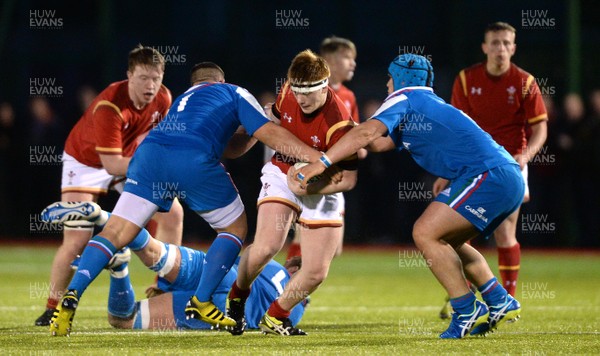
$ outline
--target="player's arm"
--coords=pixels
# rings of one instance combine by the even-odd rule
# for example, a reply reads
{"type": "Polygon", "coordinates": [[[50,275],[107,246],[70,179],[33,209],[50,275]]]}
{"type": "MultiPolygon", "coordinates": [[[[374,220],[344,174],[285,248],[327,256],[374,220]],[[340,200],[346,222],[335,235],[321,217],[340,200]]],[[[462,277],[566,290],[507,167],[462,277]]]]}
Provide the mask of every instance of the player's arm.
{"type": "Polygon", "coordinates": [[[521,167],[522,170],[526,164],[534,158],[536,154],[540,151],[547,138],[547,121],[543,120],[545,121],[540,121],[534,125],[531,126],[531,134],[528,140],[527,147],[521,154],[514,157],[517,161],[521,167]]]}
{"type": "Polygon", "coordinates": [[[469,115],[471,111],[470,105],[469,104],[466,83],[466,75],[463,69],[456,77],[453,84],[451,99],[451,105],[460,110],[461,110],[469,115]]]}
{"type": "Polygon", "coordinates": [[[223,154],[223,158],[232,159],[239,158],[252,148],[256,143],[257,139],[251,136],[249,136],[243,126],[240,126],[230,139],[225,149],[223,154]]]}
{"type": "Polygon", "coordinates": [[[316,161],[321,157],[321,153],[307,145],[286,129],[279,126],[271,122],[267,122],[254,132],[253,136],[257,139],[278,152],[284,152],[287,156],[296,158],[298,160],[304,162],[312,162],[316,161]]]}
{"type": "Polygon", "coordinates": [[[94,129],[93,135],[95,136],[96,147],[96,151],[104,168],[112,175],[125,176],[131,157],[123,157],[122,133],[123,119],[120,110],[116,105],[109,101],[104,100],[99,102],[95,108],[93,113],[94,129]]]}
{"type": "Polygon", "coordinates": [[[300,180],[302,188],[306,188],[306,182],[311,178],[322,173],[325,169],[334,164],[341,161],[357,152],[361,148],[365,147],[372,142],[388,133],[388,128],[384,123],[376,119],[372,119],[353,128],[336,142],[319,160],[319,162],[314,162],[306,166],[294,173],[294,178],[300,180]]]}
{"type": "Polygon", "coordinates": [[[119,154],[99,154],[100,160],[103,166],[109,174],[117,176],[125,176],[126,174],[131,157],[124,157],[119,154]]]}
{"type": "Polygon", "coordinates": [[[385,152],[396,148],[396,147],[393,141],[390,136],[386,136],[384,137],[380,137],[376,139],[367,145],[366,148],[368,151],[375,152],[385,152]]]}

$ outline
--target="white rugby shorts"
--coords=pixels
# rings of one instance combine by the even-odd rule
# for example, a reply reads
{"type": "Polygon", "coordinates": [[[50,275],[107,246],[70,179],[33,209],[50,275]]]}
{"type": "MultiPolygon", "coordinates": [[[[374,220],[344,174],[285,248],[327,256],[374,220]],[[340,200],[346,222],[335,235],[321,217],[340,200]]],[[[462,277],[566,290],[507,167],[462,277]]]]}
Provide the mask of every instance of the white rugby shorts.
{"type": "Polygon", "coordinates": [[[330,227],[340,227],[343,225],[344,203],[344,198],[342,193],[336,193],[328,195],[320,195],[298,196],[293,193],[288,187],[287,182],[287,176],[276,166],[269,162],[263,166],[261,180],[262,186],[257,203],[258,206],[265,203],[280,203],[288,206],[297,212],[299,223],[309,228],[330,227]]]}

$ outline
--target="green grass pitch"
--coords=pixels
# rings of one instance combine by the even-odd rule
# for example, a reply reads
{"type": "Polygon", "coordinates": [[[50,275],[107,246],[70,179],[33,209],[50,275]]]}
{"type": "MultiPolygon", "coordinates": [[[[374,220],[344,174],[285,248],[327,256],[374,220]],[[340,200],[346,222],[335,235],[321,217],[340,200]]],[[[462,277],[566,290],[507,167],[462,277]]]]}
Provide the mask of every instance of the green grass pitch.
{"type": "MultiPolygon", "coordinates": [[[[184,354],[188,353],[231,354],[411,354],[504,354],[547,355],[560,353],[571,354],[600,354],[600,255],[596,253],[546,253],[524,250],[517,296],[523,307],[520,321],[512,324],[504,324],[494,333],[485,338],[470,337],[460,340],[439,340],[438,336],[447,326],[448,322],[437,318],[445,294],[417,252],[390,247],[386,250],[348,249],[334,261],[328,279],[314,294],[300,326],[310,335],[303,337],[285,337],[266,336],[252,330],[239,337],[234,337],[225,332],[199,331],[145,331],[117,330],[110,327],[106,315],[108,276],[105,272],[88,289],[82,299],[76,315],[70,337],[50,337],[46,327],[33,326],[34,319],[41,314],[47,295],[49,269],[55,248],[11,247],[3,246],[0,250],[0,349],[3,354],[57,355],[108,354],[184,354]]],[[[152,274],[134,257],[130,269],[137,298],[153,280],[152,274]]],[[[486,256],[496,271],[495,252],[490,251],[486,256]]]]}

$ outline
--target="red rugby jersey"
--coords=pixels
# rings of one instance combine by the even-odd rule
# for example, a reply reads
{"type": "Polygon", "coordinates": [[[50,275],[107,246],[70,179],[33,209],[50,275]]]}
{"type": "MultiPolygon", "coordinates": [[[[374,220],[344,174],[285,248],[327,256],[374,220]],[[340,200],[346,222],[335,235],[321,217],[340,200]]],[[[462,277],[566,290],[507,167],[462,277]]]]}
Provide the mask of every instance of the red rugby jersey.
{"type": "Polygon", "coordinates": [[[477,122],[480,127],[491,135],[496,142],[504,147],[511,155],[520,154],[527,144],[526,133],[526,125],[533,125],[548,119],[546,110],[539,87],[533,76],[512,63],[508,71],[500,76],[493,76],[488,73],[484,62],[462,70],[455,79],[452,92],[451,104],[464,112],[477,122]]]}
{"type": "Polygon", "coordinates": [[[347,87],[340,83],[339,87],[336,89],[334,91],[346,106],[350,112],[352,120],[357,123],[360,123],[360,118],[356,98],[353,92],[347,87]]]}
{"type": "Polygon", "coordinates": [[[171,93],[163,84],[153,101],[140,110],[136,109],[128,94],[128,79],[111,84],[97,96],[70,132],[65,144],[65,152],[72,156],[78,161],[88,166],[99,168],[103,167],[98,154],[119,154],[125,157],[131,157],[137,147],[137,138],[151,129],[164,118],[172,102],[171,93]]]}
{"type": "MultiPolygon", "coordinates": [[[[315,112],[308,115],[303,113],[294,96],[287,82],[282,89],[273,108],[273,114],[281,121],[280,125],[290,131],[303,142],[319,151],[325,152],[355,125],[346,106],[329,86],[326,102],[323,107],[315,112]]],[[[271,160],[283,173],[287,174],[288,168],[298,161],[294,159],[276,151],[271,160]]],[[[343,169],[357,169],[357,159],[356,154],[337,164],[343,169]]]]}

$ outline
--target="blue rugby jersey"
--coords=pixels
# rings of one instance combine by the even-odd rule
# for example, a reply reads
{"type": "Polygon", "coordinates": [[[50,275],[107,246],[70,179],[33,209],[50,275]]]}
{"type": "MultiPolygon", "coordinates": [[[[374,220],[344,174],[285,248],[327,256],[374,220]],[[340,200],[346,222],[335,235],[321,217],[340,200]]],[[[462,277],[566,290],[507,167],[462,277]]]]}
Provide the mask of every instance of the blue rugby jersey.
{"type": "Polygon", "coordinates": [[[426,87],[407,87],[390,94],[372,118],[380,121],[386,125],[390,136],[399,150],[406,149],[417,163],[431,174],[451,180],[465,176],[473,176],[505,164],[517,164],[510,154],[493,140],[490,135],[481,129],[474,121],[461,111],[446,103],[433,92],[432,88],[426,87]]]}

